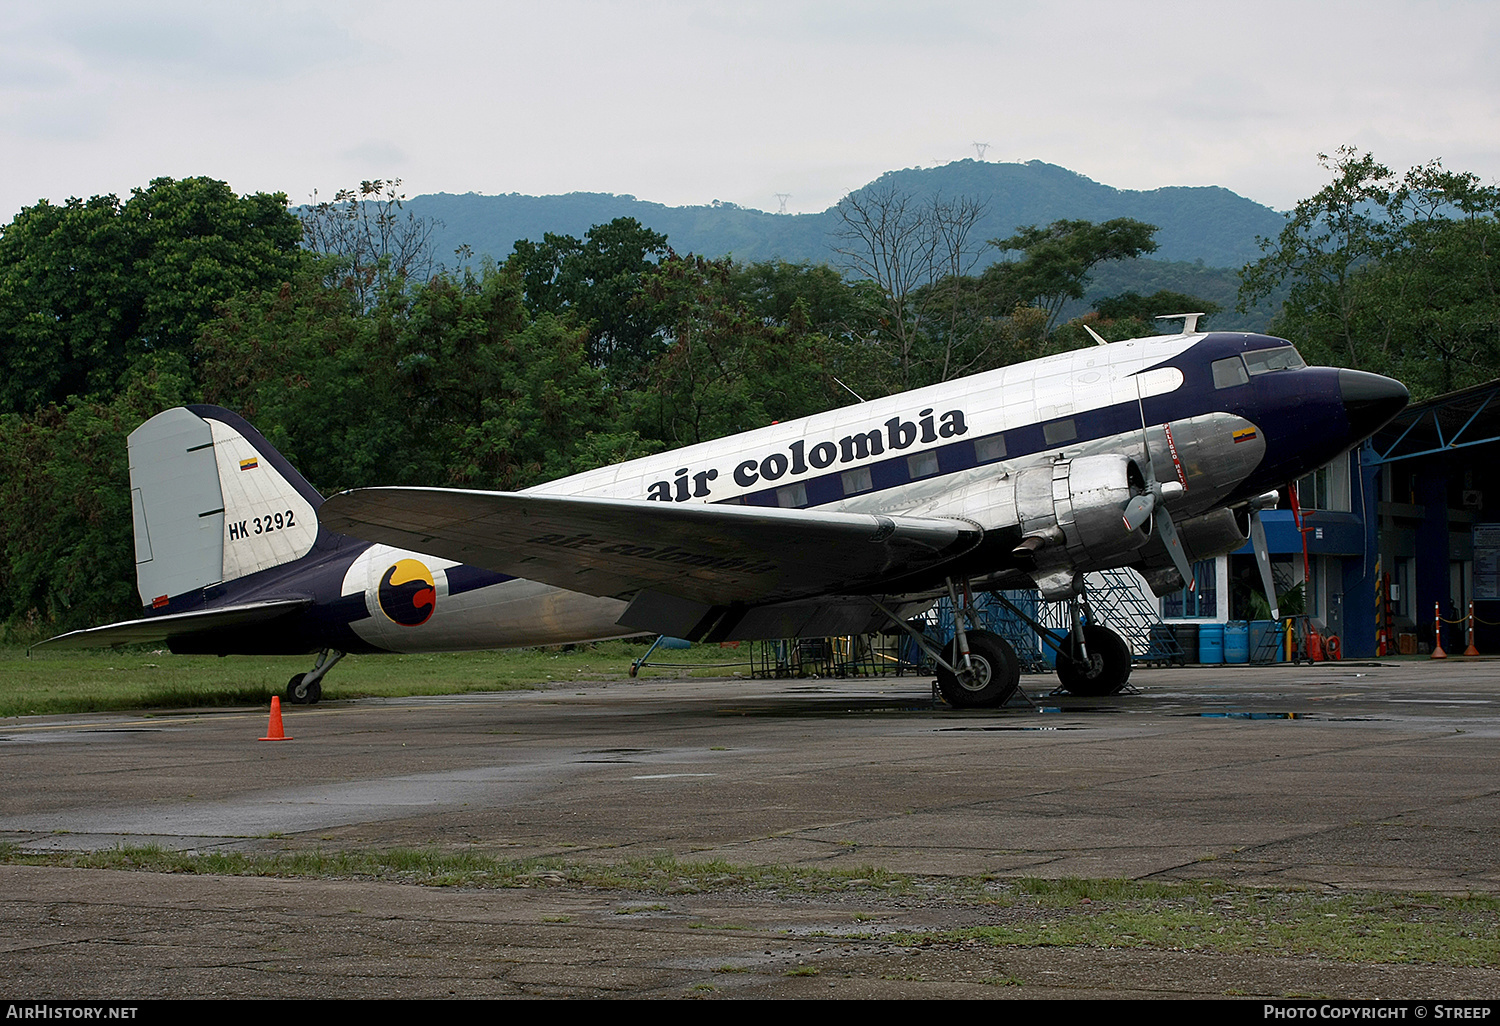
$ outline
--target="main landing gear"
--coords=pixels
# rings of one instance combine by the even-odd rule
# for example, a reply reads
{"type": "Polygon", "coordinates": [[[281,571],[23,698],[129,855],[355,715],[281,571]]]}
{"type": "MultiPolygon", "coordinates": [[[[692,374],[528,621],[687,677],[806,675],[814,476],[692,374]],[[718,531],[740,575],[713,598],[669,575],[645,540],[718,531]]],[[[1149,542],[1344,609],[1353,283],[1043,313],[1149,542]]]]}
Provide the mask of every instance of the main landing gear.
{"type": "MultiPolygon", "coordinates": [[[[993,708],[1004,704],[1019,688],[1020,661],[1011,645],[1004,639],[989,632],[971,628],[976,619],[968,603],[960,604],[951,578],[948,582],[949,595],[955,610],[955,637],[944,652],[939,652],[930,639],[877,602],[876,606],[897,626],[910,635],[922,650],[935,662],[938,687],[947,703],[957,708],[993,708]]],[[[965,581],[964,592],[967,597],[968,587],[965,581]]]]}
{"type": "MultiPolygon", "coordinates": [[[[955,707],[993,707],[1003,704],[1019,688],[1019,663],[1014,650],[1004,639],[983,630],[965,629],[965,619],[972,625],[978,619],[966,604],[961,605],[950,580],[949,590],[954,609],[962,612],[955,620],[957,634],[945,653],[939,654],[919,632],[898,621],[937,664],[938,687],[946,700],[955,707]],[[967,663],[960,648],[966,644],[969,650],[967,663]]],[[[1060,689],[1078,697],[1103,697],[1123,691],[1132,670],[1132,655],[1127,642],[1117,633],[1095,622],[1080,580],[1078,593],[1068,600],[1072,630],[1062,635],[1036,621],[1001,596],[994,596],[1035,631],[1044,644],[1055,650],[1060,689]]]]}
{"type": "Polygon", "coordinates": [[[315,704],[321,700],[321,678],[346,654],[332,648],[321,651],[313,670],[306,673],[293,675],[289,680],[286,690],[287,702],[294,704],[315,704]]]}
{"type": "Polygon", "coordinates": [[[1075,631],[1063,637],[1056,661],[1057,672],[1062,689],[1073,695],[1084,697],[1100,697],[1115,694],[1124,688],[1131,672],[1131,653],[1124,639],[1112,630],[1095,624],[1083,626],[1081,645],[1076,644],[1075,631]]]}

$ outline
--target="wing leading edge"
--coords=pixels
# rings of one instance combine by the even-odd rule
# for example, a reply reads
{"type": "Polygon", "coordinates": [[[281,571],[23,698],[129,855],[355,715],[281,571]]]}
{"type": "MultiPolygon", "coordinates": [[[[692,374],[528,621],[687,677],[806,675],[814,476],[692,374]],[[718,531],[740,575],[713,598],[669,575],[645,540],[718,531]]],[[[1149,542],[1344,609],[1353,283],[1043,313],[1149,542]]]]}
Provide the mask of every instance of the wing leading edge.
{"type": "Polygon", "coordinates": [[[715,504],[669,504],[649,501],[424,488],[369,488],[345,492],[327,499],[318,515],[327,529],[588,594],[628,599],[644,591],[674,596],[709,606],[771,604],[822,595],[898,591],[901,578],[929,570],[977,546],[984,532],[978,525],[956,519],[918,518],[715,504]]]}

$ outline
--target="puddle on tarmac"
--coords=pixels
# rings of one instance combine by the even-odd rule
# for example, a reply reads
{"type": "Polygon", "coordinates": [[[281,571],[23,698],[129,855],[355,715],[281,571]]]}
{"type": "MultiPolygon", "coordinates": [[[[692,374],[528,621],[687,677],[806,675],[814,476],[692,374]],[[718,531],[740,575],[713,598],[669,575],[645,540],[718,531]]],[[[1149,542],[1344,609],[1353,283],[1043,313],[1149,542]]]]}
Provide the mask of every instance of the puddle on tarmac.
{"type": "Polygon", "coordinates": [[[963,726],[938,728],[939,731],[1031,731],[1052,732],[1085,730],[1089,728],[1078,726],[1037,726],[1015,725],[976,725],[974,726],[963,726]]]}

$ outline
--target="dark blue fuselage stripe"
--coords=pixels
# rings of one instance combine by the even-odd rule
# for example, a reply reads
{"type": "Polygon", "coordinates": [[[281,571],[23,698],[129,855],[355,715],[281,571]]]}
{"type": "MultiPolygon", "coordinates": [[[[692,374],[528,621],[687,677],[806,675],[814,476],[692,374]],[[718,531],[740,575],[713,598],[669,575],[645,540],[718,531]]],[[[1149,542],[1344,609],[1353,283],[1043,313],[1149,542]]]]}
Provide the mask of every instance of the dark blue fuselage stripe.
{"type": "Polygon", "coordinates": [[[1222,412],[1241,417],[1262,428],[1268,445],[1262,468],[1240,490],[1251,495],[1322,464],[1337,452],[1319,458],[1307,445],[1308,430],[1329,434],[1329,415],[1343,409],[1337,402],[1336,378],[1325,381],[1320,368],[1280,371],[1255,376],[1248,384],[1219,389],[1212,382],[1211,362],[1224,356],[1289,345],[1268,335],[1213,334],[1173,358],[1142,371],[1171,366],[1182,372],[1184,380],[1179,388],[1134,402],[1122,403],[956,441],[931,449],[902,450],[876,462],[838,467],[817,475],[780,479],[775,486],[718,501],[775,507],[779,490],[798,483],[806,488],[806,501],[794,508],[810,508],[923,480],[1048,452],[1060,453],[1089,442],[1141,431],[1143,410],[1147,427],[1204,415],[1222,412]],[[912,478],[906,458],[919,452],[937,454],[938,474],[912,478]],[[845,492],[841,475],[851,469],[868,469],[872,483],[868,490],[845,492]],[[1003,439],[1005,456],[983,461],[976,458],[976,444],[989,439],[1003,439]],[[1077,436],[1066,441],[1046,442],[1045,427],[1072,420],[1077,436]]]}

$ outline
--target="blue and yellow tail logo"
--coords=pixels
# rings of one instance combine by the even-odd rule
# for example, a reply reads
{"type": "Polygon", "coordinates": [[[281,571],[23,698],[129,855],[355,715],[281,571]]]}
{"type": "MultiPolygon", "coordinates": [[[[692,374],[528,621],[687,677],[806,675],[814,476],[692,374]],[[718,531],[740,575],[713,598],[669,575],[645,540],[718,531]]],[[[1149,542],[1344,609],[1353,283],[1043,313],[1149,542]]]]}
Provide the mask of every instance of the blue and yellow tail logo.
{"type": "Polygon", "coordinates": [[[386,571],[379,586],[378,595],[379,605],[387,617],[397,624],[414,627],[425,623],[435,611],[436,590],[433,576],[425,565],[415,559],[402,559],[386,571]]]}

